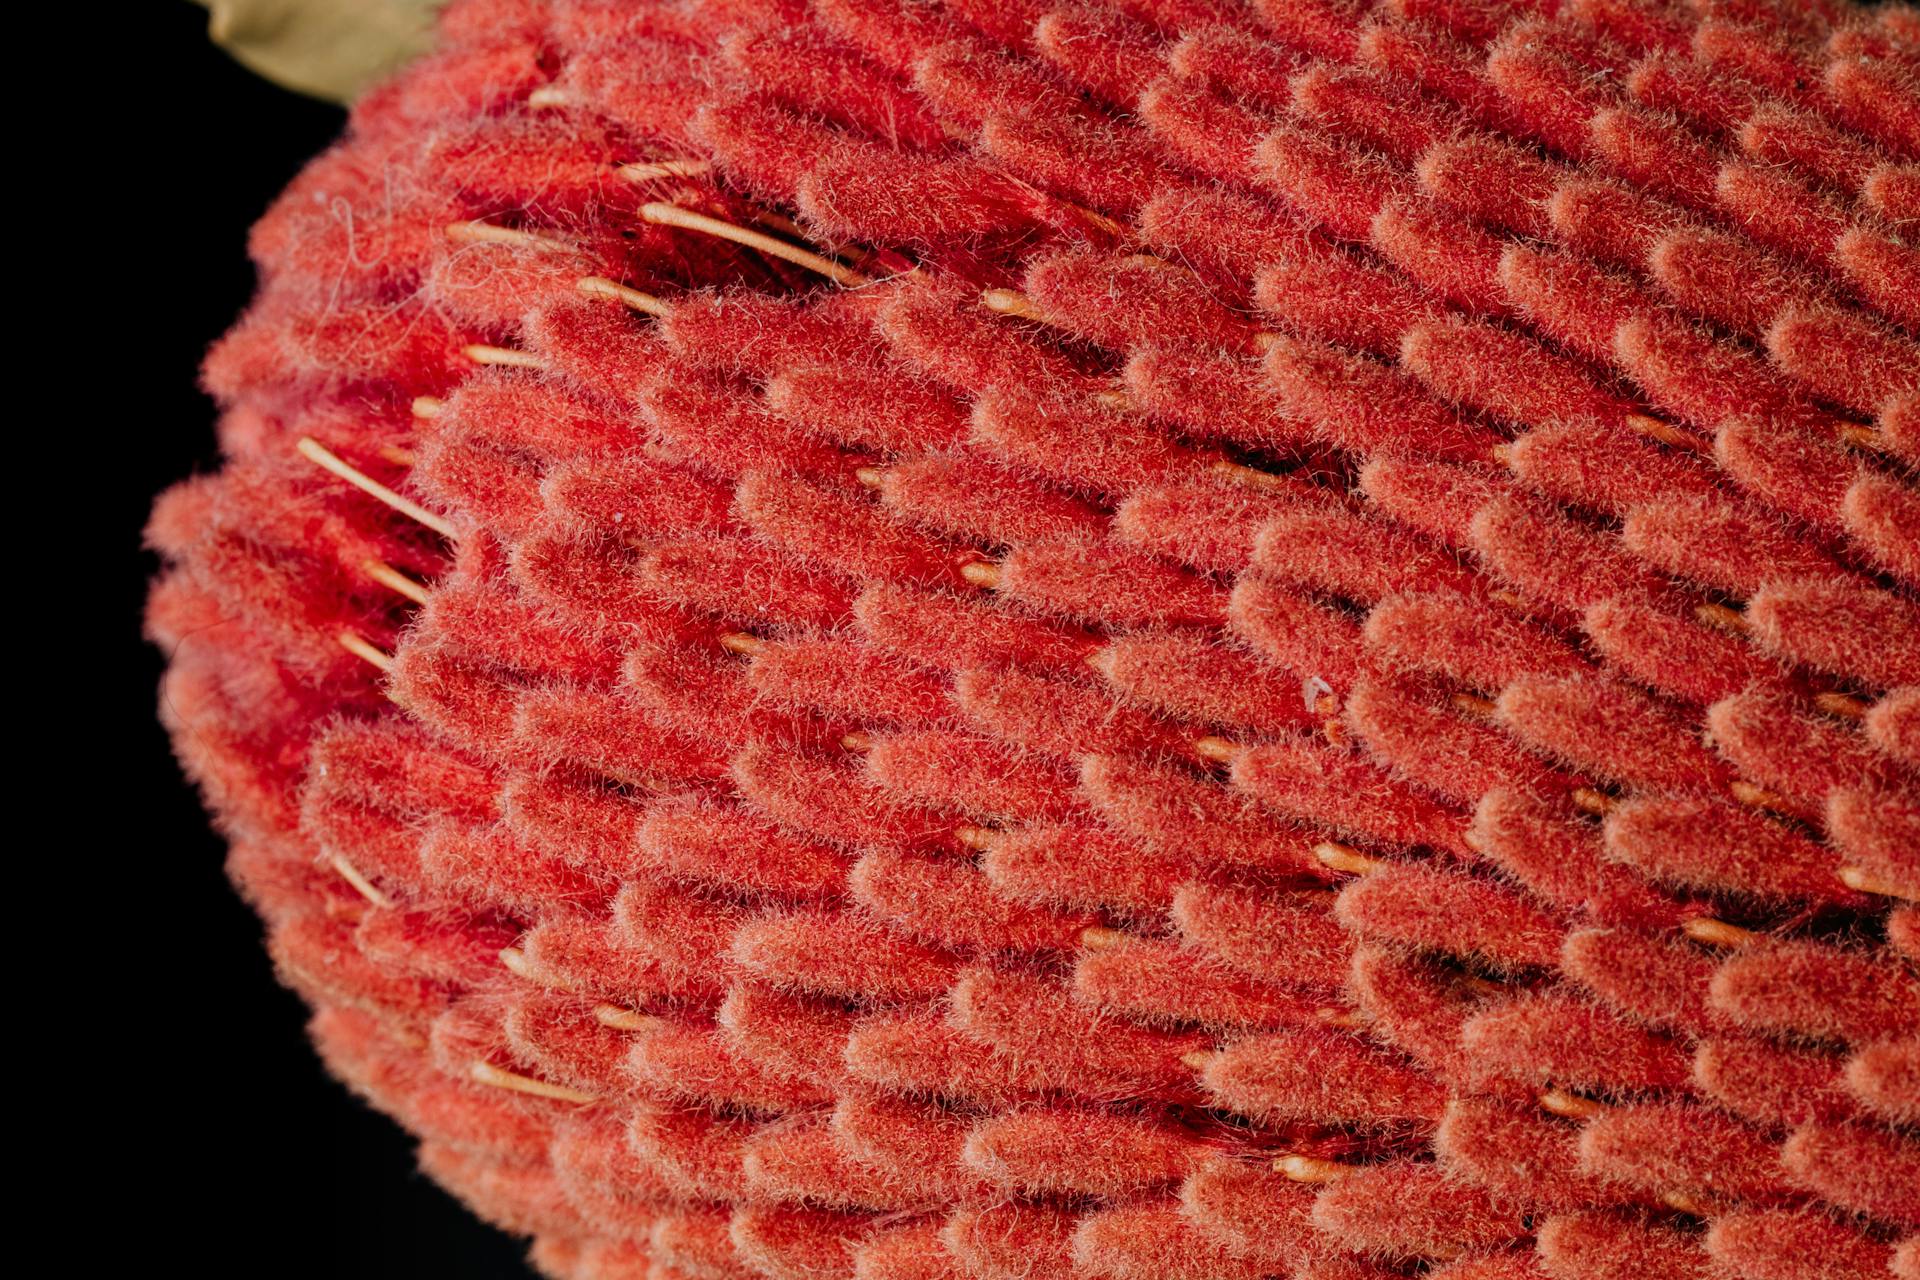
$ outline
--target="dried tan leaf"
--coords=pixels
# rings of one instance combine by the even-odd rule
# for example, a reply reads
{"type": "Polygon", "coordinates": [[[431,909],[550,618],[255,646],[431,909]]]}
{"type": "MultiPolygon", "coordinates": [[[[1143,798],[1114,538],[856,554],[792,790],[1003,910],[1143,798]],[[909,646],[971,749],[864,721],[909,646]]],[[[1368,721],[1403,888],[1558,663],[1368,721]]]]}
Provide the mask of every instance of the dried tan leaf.
{"type": "Polygon", "coordinates": [[[442,0],[196,0],[210,11],[209,36],[250,70],[295,91],[337,102],[348,102],[370,85],[429,47],[434,14],[442,0]]]}

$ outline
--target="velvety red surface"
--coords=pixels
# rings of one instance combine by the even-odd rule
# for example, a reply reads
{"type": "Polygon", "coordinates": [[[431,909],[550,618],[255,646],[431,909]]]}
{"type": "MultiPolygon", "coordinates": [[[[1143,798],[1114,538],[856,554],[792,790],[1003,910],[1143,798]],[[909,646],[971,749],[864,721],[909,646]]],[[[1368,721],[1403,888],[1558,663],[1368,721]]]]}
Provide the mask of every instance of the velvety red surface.
{"type": "Polygon", "coordinates": [[[331,1070],[421,1139],[421,1165],[565,1280],[1217,1280],[1911,1277],[1920,1209],[1915,905],[1920,889],[1920,344],[1920,25],[1911,8],[1657,0],[1304,0],[465,2],[448,7],[440,51],[374,94],[254,231],[260,299],[206,361],[227,464],[159,500],[150,633],[172,653],[163,709],[331,1070]],[[842,289],[793,264],[642,216],[648,200],[810,239],[871,279],[842,289]],[[353,488],[294,448],[304,437],[425,508],[450,537],[353,488]],[[590,276],[656,295],[661,318],[577,287],[590,276]],[[712,168],[635,182],[617,166],[666,159],[712,168]]]}

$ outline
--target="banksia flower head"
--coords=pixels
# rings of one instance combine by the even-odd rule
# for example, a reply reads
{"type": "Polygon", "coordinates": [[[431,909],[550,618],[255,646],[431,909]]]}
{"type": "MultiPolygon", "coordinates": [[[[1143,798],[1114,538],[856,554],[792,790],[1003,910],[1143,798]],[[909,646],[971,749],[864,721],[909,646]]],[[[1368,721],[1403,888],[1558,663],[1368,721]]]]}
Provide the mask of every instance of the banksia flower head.
{"type": "Polygon", "coordinates": [[[1920,19],[1910,7],[1652,0],[1075,0],[455,0],[434,53],[358,103],[346,139],[311,165],[254,231],[259,300],[205,362],[227,463],[159,500],[149,630],[171,653],[164,712],[330,1070],[419,1138],[422,1166],[562,1280],[764,1276],[903,1280],[1914,1276],[1920,1229],[1920,980],[1920,19]]]}

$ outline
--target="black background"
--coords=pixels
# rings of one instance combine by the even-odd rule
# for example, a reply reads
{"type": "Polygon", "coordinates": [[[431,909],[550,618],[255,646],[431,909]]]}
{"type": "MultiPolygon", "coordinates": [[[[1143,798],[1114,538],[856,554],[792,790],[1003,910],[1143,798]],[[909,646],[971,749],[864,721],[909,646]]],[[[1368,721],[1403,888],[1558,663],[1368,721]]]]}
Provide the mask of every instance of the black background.
{"type": "MultiPolygon", "coordinates": [[[[235,319],[254,291],[245,233],[281,187],[343,128],[344,112],[259,81],[206,41],[206,11],[180,0],[137,0],[105,7],[120,46],[104,83],[119,97],[124,132],[111,141],[110,232],[125,251],[114,270],[140,301],[107,313],[138,341],[120,345],[106,384],[81,389],[84,397],[112,405],[110,461],[65,456],[89,477],[87,507],[106,522],[94,565],[112,584],[98,627],[104,653],[86,664],[107,733],[108,771],[124,787],[101,797],[115,812],[81,816],[122,825],[123,835],[99,853],[111,859],[120,991],[72,991],[73,998],[107,1014],[82,1020],[94,1081],[51,1105],[66,1108],[89,1097],[104,1121],[95,1146],[60,1150],[87,1181],[71,1190],[106,1212],[96,1236],[61,1235],[86,1258],[122,1247],[151,1267],[206,1277],[528,1277],[523,1244],[480,1224],[415,1170],[406,1136],[326,1077],[303,1037],[304,1005],[274,981],[256,920],[223,878],[223,851],[152,714],[162,659],[140,639],[140,609],[156,562],[139,544],[152,496],[178,479],[216,467],[211,406],[195,385],[201,353],[235,319]]],[[[32,1112],[38,1099],[22,1093],[13,1104],[32,1112]]]]}

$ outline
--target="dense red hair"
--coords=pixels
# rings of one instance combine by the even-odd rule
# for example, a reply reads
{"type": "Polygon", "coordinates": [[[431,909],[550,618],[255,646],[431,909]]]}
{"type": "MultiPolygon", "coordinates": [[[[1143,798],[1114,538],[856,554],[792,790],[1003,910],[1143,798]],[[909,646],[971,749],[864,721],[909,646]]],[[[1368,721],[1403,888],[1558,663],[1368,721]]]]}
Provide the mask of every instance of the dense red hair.
{"type": "Polygon", "coordinates": [[[156,505],[150,633],[171,652],[164,712],[330,1070],[419,1138],[421,1165],[561,1280],[1306,1280],[1920,1277],[1920,907],[1920,17],[1826,0],[1095,0],[455,0],[435,53],[358,104],[346,139],[302,174],[253,233],[260,298],[205,362],[227,461],[156,505]]]}

